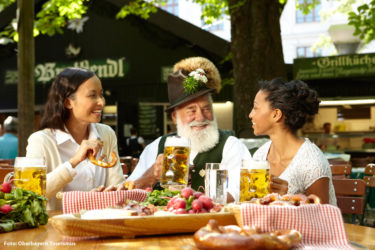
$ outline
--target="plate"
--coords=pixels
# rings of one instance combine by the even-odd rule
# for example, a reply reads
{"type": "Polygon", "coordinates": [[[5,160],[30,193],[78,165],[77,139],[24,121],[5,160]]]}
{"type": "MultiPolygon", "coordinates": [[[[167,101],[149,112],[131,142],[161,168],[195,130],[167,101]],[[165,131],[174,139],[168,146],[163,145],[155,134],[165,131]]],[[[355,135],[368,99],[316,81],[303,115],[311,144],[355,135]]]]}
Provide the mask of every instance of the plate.
{"type": "Polygon", "coordinates": [[[164,234],[187,233],[194,232],[206,225],[210,219],[214,219],[218,221],[220,225],[237,225],[233,212],[219,212],[217,213],[187,214],[178,215],[148,216],[133,216],[128,218],[116,219],[91,219],[89,220],[77,218],[71,214],[58,215],[51,218],[52,225],[60,234],[72,237],[95,236],[103,237],[112,236],[132,237],[144,235],[159,235],[164,234]]]}

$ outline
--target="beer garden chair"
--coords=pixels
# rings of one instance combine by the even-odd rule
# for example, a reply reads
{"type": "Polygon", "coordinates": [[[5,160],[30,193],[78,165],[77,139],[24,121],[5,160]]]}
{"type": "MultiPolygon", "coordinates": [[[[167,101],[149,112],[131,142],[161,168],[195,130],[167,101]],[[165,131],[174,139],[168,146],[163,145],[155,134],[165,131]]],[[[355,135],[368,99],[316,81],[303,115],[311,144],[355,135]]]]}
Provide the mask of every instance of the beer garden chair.
{"type": "MultiPolygon", "coordinates": [[[[375,164],[370,163],[366,165],[364,173],[365,175],[363,179],[366,185],[366,195],[365,200],[364,217],[363,215],[361,224],[364,224],[364,220],[368,213],[368,212],[372,212],[375,211],[375,209],[370,207],[371,206],[370,202],[375,203],[375,201],[371,200],[375,198],[375,164]]],[[[374,222],[374,227],[375,225],[375,220],[374,222]]]]}
{"type": "Polygon", "coordinates": [[[365,182],[361,179],[351,179],[344,178],[340,179],[332,179],[333,183],[337,200],[337,204],[343,214],[352,214],[352,223],[355,224],[356,222],[357,216],[361,215],[360,222],[364,221],[363,220],[365,202],[366,186],[365,182]]]}

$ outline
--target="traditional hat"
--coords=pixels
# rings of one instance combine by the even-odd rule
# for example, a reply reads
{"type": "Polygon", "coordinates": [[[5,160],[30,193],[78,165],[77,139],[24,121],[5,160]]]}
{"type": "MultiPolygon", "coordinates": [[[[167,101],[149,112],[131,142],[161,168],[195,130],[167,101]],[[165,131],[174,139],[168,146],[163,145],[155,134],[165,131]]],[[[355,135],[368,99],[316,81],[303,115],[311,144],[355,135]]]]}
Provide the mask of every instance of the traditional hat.
{"type": "Polygon", "coordinates": [[[175,64],[173,70],[174,73],[168,76],[168,94],[170,105],[165,111],[170,112],[176,107],[187,102],[211,92],[219,93],[221,86],[221,78],[218,70],[214,64],[208,59],[201,57],[191,57],[182,60],[175,64]]]}

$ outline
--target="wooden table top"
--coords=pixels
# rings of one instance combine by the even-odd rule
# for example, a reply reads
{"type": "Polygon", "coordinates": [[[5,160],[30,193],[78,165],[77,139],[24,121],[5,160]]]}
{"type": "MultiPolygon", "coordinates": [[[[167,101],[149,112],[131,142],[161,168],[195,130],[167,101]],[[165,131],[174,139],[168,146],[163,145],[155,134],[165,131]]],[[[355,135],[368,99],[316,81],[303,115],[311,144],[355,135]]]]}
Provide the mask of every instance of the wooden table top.
{"type": "MultiPolygon", "coordinates": [[[[4,245],[6,248],[15,247],[28,247],[28,249],[54,249],[74,247],[74,249],[114,249],[118,248],[133,249],[183,249],[190,250],[197,249],[193,239],[193,234],[188,234],[172,235],[137,237],[132,239],[124,238],[97,238],[93,237],[79,238],[71,238],[62,236],[53,228],[52,223],[48,223],[47,225],[32,229],[26,229],[0,234],[0,245],[2,249],[4,245]]],[[[369,249],[375,249],[375,228],[361,226],[350,224],[345,224],[345,227],[349,240],[366,247],[369,249]]],[[[49,216],[59,214],[55,212],[51,212],[49,216]]]]}

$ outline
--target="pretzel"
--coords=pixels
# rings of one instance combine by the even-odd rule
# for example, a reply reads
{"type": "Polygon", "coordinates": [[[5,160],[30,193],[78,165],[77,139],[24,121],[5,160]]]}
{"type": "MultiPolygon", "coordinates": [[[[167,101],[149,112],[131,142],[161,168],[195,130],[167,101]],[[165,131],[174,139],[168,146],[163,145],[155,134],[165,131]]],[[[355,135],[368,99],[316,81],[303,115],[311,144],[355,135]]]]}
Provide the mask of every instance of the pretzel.
{"type": "Polygon", "coordinates": [[[112,159],[111,162],[105,162],[99,159],[97,159],[93,156],[93,152],[91,150],[88,154],[88,158],[90,161],[92,163],[103,168],[110,168],[115,166],[117,162],[117,157],[116,153],[112,151],[111,154],[112,159]]]}
{"type": "Polygon", "coordinates": [[[280,195],[275,193],[272,193],[267,195],[262,198],[254,198],[249,202],[262,205],[282,205],[280,206],[290,205],[297,206],[311,204],[320,204],[320,198],[317,196],[313,194],[306,196],[303,194],[294,194],[292,195],[288,194],[281,196],[280,195]]]}
{"type": "Polygon", "coordinates": [[[297,243],[302,239],[302,235],[297,230],[282,230],[269,233],[262,233],[258,230],[251,230],[232,225],[228,226],[219,226],[216,220],[211,219],[207,225],[197,231],[194,235],[194,241],[199,249],[234,249],[238,250],[245,249],[288,249],[297,243]]]}
{"type": "Polygon", "coordinates": [[[131,190],[135,188],[135,186],[134,181],[128,181],[124,183],[124,186],[126,190],[131,190]]]}

